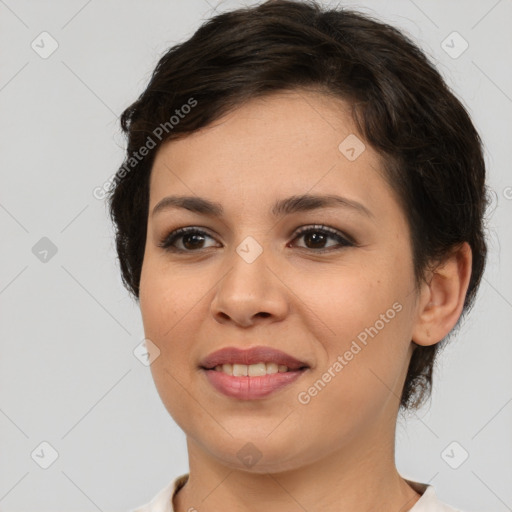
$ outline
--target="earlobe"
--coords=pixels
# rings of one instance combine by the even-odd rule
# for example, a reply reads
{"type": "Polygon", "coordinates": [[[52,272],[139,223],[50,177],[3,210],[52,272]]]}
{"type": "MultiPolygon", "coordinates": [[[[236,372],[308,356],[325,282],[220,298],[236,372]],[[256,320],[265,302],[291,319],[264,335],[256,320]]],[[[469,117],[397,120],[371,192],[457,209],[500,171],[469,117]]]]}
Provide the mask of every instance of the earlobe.
{"type": "Polygon", "coordinates": [[[431,271],[427,282],[422,283],[418,304],[417,317],[413,332],[412,339],[416,344],[425,346],[437,343],[443,339],[453,328],[461,315],[471,275],[472,261],[471,247],[465,242],[453,250],[451,254],[442,261],[431,271]]]}

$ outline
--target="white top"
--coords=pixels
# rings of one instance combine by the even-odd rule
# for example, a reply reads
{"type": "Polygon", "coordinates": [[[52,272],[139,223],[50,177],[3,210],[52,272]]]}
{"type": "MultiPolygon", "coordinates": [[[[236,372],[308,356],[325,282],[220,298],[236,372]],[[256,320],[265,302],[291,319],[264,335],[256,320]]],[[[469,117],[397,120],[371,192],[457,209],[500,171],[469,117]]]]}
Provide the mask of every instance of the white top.
{"type": "MultiPolygon", "coordinates": [[[[177,477],[162,489],[158,493],[148,504],[135,509],[130,510],[129,512],[175,512],[172,501],[173,497],[186,482],[189,474],[187,473],[177,477]]],[[[462,512],[458,509],[456,509],[440,501],[437,497],[433,486],[431,485],[420,483],[405,479],[408,484],[422,496],[408,512],[462,512]]]]}

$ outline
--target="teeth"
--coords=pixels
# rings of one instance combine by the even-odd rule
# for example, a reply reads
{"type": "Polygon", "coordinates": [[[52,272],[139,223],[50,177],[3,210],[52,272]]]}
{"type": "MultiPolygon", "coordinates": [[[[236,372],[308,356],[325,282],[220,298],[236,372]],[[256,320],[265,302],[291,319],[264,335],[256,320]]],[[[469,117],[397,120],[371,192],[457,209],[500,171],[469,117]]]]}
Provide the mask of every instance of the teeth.
{"type": "Polygon", "coordinates": [[[248,375],[248,366],[239,364],[233,364],[232,369],[232,375],[237,377],[246,376],[248,375]]]}
{"type": "Polygon", "coordinates": [[[238,364],[228,364],[218,365],[215,367],[215,371],[221,371],[224,373],[238,377],[243,376],[248,376],[252,377],[257,376],[262,376],[268,374],[281,373],[289,371],[287,365],[279,365],[271,362],[267,363],[261,362],[259,363],[250,365],[238,364]]]}

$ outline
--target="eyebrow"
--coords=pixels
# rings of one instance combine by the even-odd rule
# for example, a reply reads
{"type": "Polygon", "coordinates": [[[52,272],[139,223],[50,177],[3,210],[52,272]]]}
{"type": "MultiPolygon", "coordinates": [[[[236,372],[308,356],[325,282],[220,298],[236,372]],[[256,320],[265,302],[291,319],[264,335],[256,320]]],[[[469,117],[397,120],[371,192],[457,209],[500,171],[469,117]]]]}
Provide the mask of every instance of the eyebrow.
{"type": "MultiPolygon", "coordinates": [[[[303,195],[297,195],[276,201],[271,210],[272,215],[276,217],[293,213],[331,207],[339,207],[350,208],[371,218],[375,218],[373,214],[367,207],[357,201],[346,198],[336,195],[317,195],[305,194],[303,195]]],[[[161,211],[177,208],[185,209],[196,213],[214,217],[222,217],[224,211],[222,205],[197,196],[167,196],[157,203],[152,212],[152,216],[161,211]]]]}

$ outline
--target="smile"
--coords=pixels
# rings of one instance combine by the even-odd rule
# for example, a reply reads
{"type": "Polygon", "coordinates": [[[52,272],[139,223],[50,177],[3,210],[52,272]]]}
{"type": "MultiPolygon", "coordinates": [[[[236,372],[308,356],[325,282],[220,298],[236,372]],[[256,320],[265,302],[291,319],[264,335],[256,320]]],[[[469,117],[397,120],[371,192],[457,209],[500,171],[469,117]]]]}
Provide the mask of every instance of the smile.
{"type": "Polygon", "coordinates": [[[225,364],[212,369],[201,369],[210,385],[218,392],[228,397],[243,400],[249,400],[262,399],[290,385],[299,379],[309,369],[305,368],[295,370],[291,370],[284,366],[279,365],[275,373],[275,363],[269,363],[269,368],[272,373],[267,373],[267,366],[264,362],[252,365],[225,364]],[[229,374],[224,371],[224,366],[230,372],[230,367],[234,367],[235,376],[233,373],[229,374]],[[261,373],[259,375],[253,376],[248,372],[252,372],[256,371],[261,373]],[[263,374],[263,366],[266,373],[263,374]],[[240,372],[243,375],[235,375],[240,372]],[[251,371],[251,367],[256,368],[251,371]]]}
{"type": "Polygon", "coordinates": [[[289,370],[288,366],[270,362],[267,363],[263,362],[249,365],[241,364],[228,364],[230,363],[215,366],[214,370],[222,372],[228,375],[239,377],[245,376],[254,377],[272,374],[288,372],[289,370]]]}

